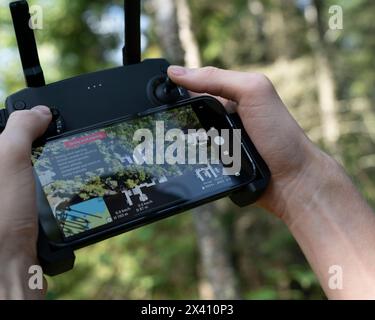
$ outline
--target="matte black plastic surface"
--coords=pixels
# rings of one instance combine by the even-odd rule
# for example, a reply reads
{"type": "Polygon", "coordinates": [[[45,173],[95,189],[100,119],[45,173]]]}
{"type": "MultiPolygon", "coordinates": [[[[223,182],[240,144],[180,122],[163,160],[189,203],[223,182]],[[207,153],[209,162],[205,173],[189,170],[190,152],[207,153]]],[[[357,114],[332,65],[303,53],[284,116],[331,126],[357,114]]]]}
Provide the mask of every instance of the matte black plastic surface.
{"type": "MultiPolygon", "coordinates": [[[[82,128],[88,126],[104,121],[115,119],[125,115],[139,112],[158,105],[147,97],[147,87],[150,80],[158,75],[166,74],[167,69],[169,65],[167,61],[163,59],[150,59],[138,64],[130,65],[83,75],[54,83],[38,88],[26,88],[8,97],[6,101],[6,107],[9,113],[18,110],[14,107],[23,101],[26,109],[38,105],[45,105],[57,108],[60,112],[65,124],[65,130],[69,131],[82,128]]],[[[180,99],[189,97],[186,90],[180,99]]]]}
{"type": "Polygon", "coordinates": [[[9,5],[11,13],[16,36],[18,46],[24,74],[27,86],[30,87],[39,87],[45,85],[44,75],[40,65],[38,53],[34,34],[33,30],[29,26],[30,16],[28,2],[23,0],[24,1],[19,1],[11,2],[9,5]]]}
{"type": "Polygon", "coordinates": [[[54,276],[65,272],[74,268],[75,256],[73,249],[68,247],[62,248],[58,248],[51,246],[49,240],[45,234],[43,228],[39,225],[38,246],[38,258],[41,265],[44,273],[50,276],[54,276]]]}
{"type": "Polygon", "coordinates": [[[246,187],[239,191],[230,195],[230,199],[237,205],[241,207],[247,206],[256,202],[264,192],[268,185],[271,177],[271,173],[267,165],[256,149],[250,138],[246,133],[246,131],[242,123],[240,118],[237,113],[234,113],[229,116],[239,130],[241,129],[244,146],[248,151],[254,161],[256,165],[258,170],[258,174],[256,179],[246,187]]]}
{"type": "Polygon", "coordinates": [[[125,30],[125,45],[123,48],[123,65],[135,64],[141,62],[141,28],[140,24],[141,16],[141,0],[124,0],[125,24],[124,22],[125,30]]]}

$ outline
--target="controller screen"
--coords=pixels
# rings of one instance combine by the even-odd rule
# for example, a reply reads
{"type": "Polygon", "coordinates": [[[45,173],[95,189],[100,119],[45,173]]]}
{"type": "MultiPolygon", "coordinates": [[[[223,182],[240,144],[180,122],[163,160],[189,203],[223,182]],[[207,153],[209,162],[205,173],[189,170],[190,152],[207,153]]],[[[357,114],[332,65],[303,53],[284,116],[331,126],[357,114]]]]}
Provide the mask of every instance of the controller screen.
{"type": "MultiPolygon", "coordinates": [[[[202,129],[200,120],[191,106],[167,110],[105,127],[51,140],[41,147],[34,148],[32,157],[34,168],[52,212],[64,237],[68,238],[102,228],[151,215],[159,209],[193,199],[203,198],[237,185],[240,179],[239,175],[223,175],[224,166],[220,162],[215,164],[195,164],[190,153],[185,164],[171,164],[166,162],[168,148],[172,145],[174,141],[165,141],[166,133],[171,129],[178,128],[185,137],[185,156],[189,147],[196,148],[196,162],[198,162],[199,149],[205,148],[209,158],[214,156],[210,150],[210,141],[189,132],[189,129],[202,129]],[[139,128],[147,134],[140,140],[132,139],[139,128]],[[139,148],[141,143],[145,141],[146,137],[153,138],[153,144],[143,143],[144,148],[139,148]],[[140,163],[152,154],[153,163],[140,163]],[[156,145],[162,141],[165,145],[156,145]]],[[[169,148],[169,157],[177,153],[169,148]]]]}

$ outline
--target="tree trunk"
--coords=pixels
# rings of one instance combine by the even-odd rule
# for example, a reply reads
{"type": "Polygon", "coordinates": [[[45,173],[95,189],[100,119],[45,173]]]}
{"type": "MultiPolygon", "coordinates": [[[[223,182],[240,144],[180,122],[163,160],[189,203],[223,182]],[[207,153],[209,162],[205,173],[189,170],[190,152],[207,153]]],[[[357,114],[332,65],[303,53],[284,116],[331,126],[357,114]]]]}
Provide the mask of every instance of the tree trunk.
{"type": "MultiPolygon", "coordinates": [[[[227,231],[221,220],[222,213],[218,206],[216,201],[193,210],[193,218],[197,236],[197,242],[200,254],[200,278],[199,290],[201,298],[206,299],[237,299],[240,297],[235,269],[231,257],[230,251],[227,245],[227,231]]],[[[161,46],[173,63],[177,63],[181,60],[187,67],[201,67],[201,62],[198,45],[191,27],[191,12],[188,4],[186,0],[155,0],[153,2],[157,27],[158,36],[160,40],[161,46]],[[177,27],[171,27],[172,24],[177,27]]]]}
{"type": "Polygon", "coordinates": [[[184,63],[184,54],[179,37],[177,20],[176,16],[176,12],[175,1],[171,0],[152,0],[151,4],[153,10],[155,22],[155,27],[159,42],[162,49],[167,60],[174,64],[183,65],[184,63]]]}
{"type": "Polygon", "coordinates": [[[176,10],[178,29],[179,38],[184,52],[184,61],[186,66],[190,68],[197,68],[201,66],[201,62],[198,44],[196,40],[193,32],[191,26],[191,14],[190,9],[188,5],[187,0],[176,0],[176,10]]]}
{"type": "Polygon", "coordinates": [[[337,142],[340,136],[340,128],[338,116],[338,106],[335,91],[336,86],[333,72],[329,57],[327,46],[325,39],[325,28],[322,21],[322,12],[323,4],[321,0],[314,0],[311,5],[307,6],[305,9],[305,16],[310,28],[309,40],[315,60],[316,68],[316,76],[322,132],[323,141],[327,149],[339,160],[341,158],[337,142]]]}
{"type": "Polygon", "coordinates": [[[268,50],[264,49],[266,48],[266,44],[267,38],[265,32],[265,24],[264,7],[262,3],[258,0],[248,0],[248,8],[251,14],[254,18],[255,23],[256,41],[257,43],[262,44],[262,50],[260,55],[258,59],[262,63],[266,63],[269,59],[268,54],[268,50]]]}
{"type": "Polygon", "coordinates": [[[233,264],[226,228],[223,224],[222,217],[224,213],[218,207],[218,202],[214,202],[205,205],[193,210],[193,218],[197,234],[197,238],[201,261],[201,277],[199,287],[200,296],[204,299],[240,299],[240,292],[238,284],[237,274],[233,264]]]}

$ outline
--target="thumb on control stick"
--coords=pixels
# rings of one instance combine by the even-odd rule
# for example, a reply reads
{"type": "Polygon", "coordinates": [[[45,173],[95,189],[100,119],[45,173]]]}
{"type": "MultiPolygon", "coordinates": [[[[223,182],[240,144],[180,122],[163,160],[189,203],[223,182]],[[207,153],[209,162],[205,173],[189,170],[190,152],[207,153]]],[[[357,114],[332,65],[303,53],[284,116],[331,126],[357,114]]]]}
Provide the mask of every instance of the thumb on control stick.
{"type": "Polygon", "coordinates": [[[10,115],[5,128],[3,132],[0,136],[0,138],[4,144],[8,145],[7,152],[12,154],[20,160],[20,158],[30,160],[30,155],[32,143],[45,132],[52,119],[52,115],[49,108],[45,106],[37,106],[29,110],[15,111],[10,115]]]}

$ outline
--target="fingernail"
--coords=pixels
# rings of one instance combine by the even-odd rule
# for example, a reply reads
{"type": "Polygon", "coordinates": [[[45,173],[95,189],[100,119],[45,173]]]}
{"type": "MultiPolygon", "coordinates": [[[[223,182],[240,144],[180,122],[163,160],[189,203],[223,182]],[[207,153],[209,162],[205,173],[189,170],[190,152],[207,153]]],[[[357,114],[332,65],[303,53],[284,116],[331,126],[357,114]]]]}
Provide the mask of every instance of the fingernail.
{"type": "Polygon", "coordinates": [[[188,70],[187,68],[179,66],[173,65],[174,66],[170,66],[168,70],[169,70],[170,73],[176,76],[183,76],[187,74],[188,70]]]}
{"type": "Polygon", "coordinates": [[[41,113],[45,115],[51,115],[51,112],[49,108],[45,106],[37,106],[31,109],[41,113]]]}

